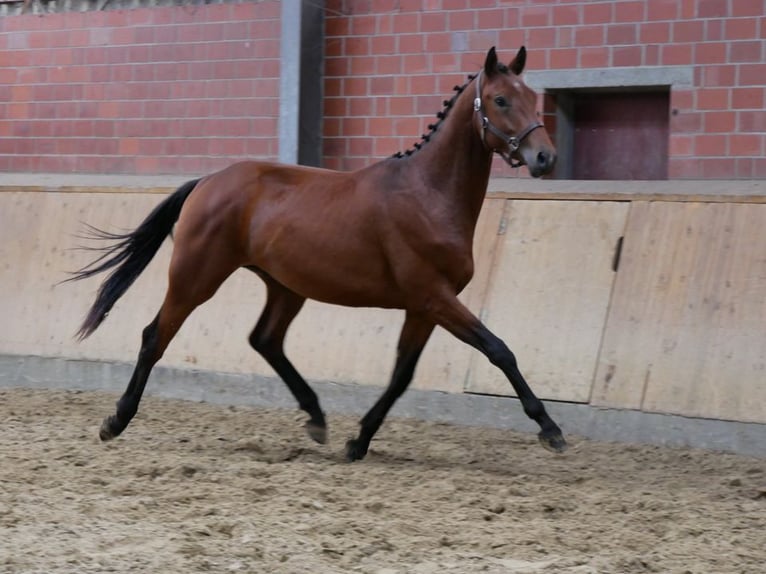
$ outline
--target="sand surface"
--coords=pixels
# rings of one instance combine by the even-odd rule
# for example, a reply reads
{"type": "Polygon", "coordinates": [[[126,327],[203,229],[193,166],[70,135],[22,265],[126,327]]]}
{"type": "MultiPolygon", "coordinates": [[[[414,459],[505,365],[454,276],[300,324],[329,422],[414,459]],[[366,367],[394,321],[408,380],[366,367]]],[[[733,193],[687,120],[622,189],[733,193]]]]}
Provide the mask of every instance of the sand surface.
{"type": "Polygon", "coordinates": [[[355,418],[330,415],[330,442],[323,446],[312,443],[302,432],[302,412],[218,406],[148,397],[125,434],[111,443],[100,443],[96,434],[103,415],[112,413],[115,396],[106,393],[15,390],[0,390],[0,573],[154,572],[167,574],[196,572],[425,574],[448,573],[766,573],[766,460],[700,451],[598,443],[570,437],[571,451],[558,456],[541,449],[534,435],[389,418],[364,461],[350,464],[343,461],[344,442],[357,430],[355,418]]]}

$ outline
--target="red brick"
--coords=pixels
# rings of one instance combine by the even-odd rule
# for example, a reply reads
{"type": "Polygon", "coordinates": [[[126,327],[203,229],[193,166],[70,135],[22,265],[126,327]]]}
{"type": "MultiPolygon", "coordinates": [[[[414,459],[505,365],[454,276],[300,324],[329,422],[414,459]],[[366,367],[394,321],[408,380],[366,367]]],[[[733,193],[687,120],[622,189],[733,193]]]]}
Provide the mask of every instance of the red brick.
{"type": "Polygon", "coordinates": [[[766,63],[760,63],[756,64],[742,64],[739,67],[738,82],[738,86],[762,86],[766,77],[766,63]]]}
{"type": "Polygon", "coordinates": [[[640,66],[642,63],[643,47],[639,45],[634,46],[613,47],[612,54],[612,66],[640,66]]]}
{"type": "Polygon", "coordinates": [[[650,23],[644,23],[639,25],[639,39],[642,44],[663,44],[670,41],[670,23],[664,22],[652,22],[650,23]]]}
{"type": "Polygon", "coordinates": [[[579,49],[579,66],[586,68],[594,68],[605,67],[609,65],[609,49],[605,47],[600,47],[590,48],[587,47],[579,49]]]}
{"type": "Polygon", "coordinates": [[[736,82],[736,77],[737,67],[733,65],[712,65],[699,68],[701,75],[700,79],[698,83],[700,86],[711,87],[734,86],[736,82]]]}
{"type": "Polygon", "coordinates": [[[699,42],[703,40],[705,35],[705,25],[703,21],[697,20],[693,20],[689,21],[677,21],[672,23],[672,40],[677,43],[690,42],[699,42]]]}
{"type": "MultiPolygon", "coordinates": [[[[757,20],[753,18],[731,18],[724,21],[724,38],[729,40],[748,39],[754,39],[758,37],[757,20]]],[[[757,6],[757,2],[746,2],[744,3],[757,6]]]]}
{"type": "Polygon", "coordinates": [[[351,18],[351,34],[357,36],[373,36],[376,32],[377,18],[372,15],[365,15],[363,16],[358,16],[351,18]]]}
{"type": "Polygon", "coordinates": [[[707,89],[703,88],[698,90],[697,95],[697,109],[704,110],[718,110],[729,109],[730,90],[725,88],[713,88],[707,89]]]}
{"type": "Polygon", "coordinates": [[[582,20],[585,25],[598,24],[603,24],[612,22],[613,2],[594,2],[592,3],[585,3],[582,8],[582,20]]]}
{"type": "Polygon", "coordinates": [[[573,69],[577,67],[578,54],[578,50],[573,48],[565,48],[563,49],[554,49],[549,51],[549,60],[548,67],[555,69],[573,69]]]}
{"type": "Polygon", "coordinates": [[[640,22],[645,20],[646,8],[646,0],[630,0],[632,1],[614,2],[614,23],[640,22]]]}
{"type": "Polygon", "coordinates": [[[764,16],[764,9],[763,4],[752,0],[731,0],[731,16],[735,17],[752,16],[764,16]]]}
{"type": "Polygon", "coordinates": [[[601,46],[604,42],[605,32],[606,28],[603,26],[581,26],[575,29],[575,34],[574,41],[576,46],[601,46]]]}
{"type": "Polygon", "coordinates": [[[370,95],[389,95],[393,93],[394,87],[394,80],[392,76],[383,76],[379,77],[373,77],[370,81],[370,95]]]}
{"type": "Polygon", "coordinates": [[[644,47],[644,54],[643,61],[644,65],[651,66],[660,65],[660,47],[656,44],[645,44],[644,47]]]}
{"type": "Polygon", "coordinates": [[[431,59],[433,71],[436,73],[463,72],[459,67],[459,58],[454,54],[444,54],[436,53],[431,55],[431,59]]]}
{"type": "Polygon", "coordinates": [[[707,157],[710,156],[723,156],[726,154],[727,144],[727,136],[719,134],[702,134],[694,136],[694,149],[697,156],[707,157]]]}
{"type": "Polygon", "coordinates": [[[681,156],[689,156],[693,155],[693,151],[694,137],[689,135],[670,134],[670,143],[669,154],[674,157],[681,156]]]}
{"type": "Polygon", "coordinates": [[[475,13],[474,9],[469,11],[456,11],[448,14],[448,29],[451,31],[472,30],[475,28],[474,17],[475,13]]]}
{"type": "Polygon", "coordinates": [[[348,151],[350,155],[352,155],[368,157],[372,155],[373,143],[373,139],[358,137],[356,138],[349,138],[348,143],[348,151]]]}
{"type": "Polygon", "coordinates": [[[369,118],[367,130],[368,135],[375,136],[390,136],[395,134],[392,122],[390,118],[377,118],[369,118]]]}
{"type": "Polygon", "coordinates": [[[391,56],[377,56],[375,59],[375,73],[382,75],[397,75],[402,73],[402,65],[401,58],[395,54],[391,56]]]}
{"type": "Polygon", "coordinates": [[[703,117],[704,131],[707,133],[711,133],[732,132],[736,131],[736,112],[730,111],[723,111],[719,112],[704,112],[703,117]]]}
{"type": "Polygon", "coordinates": [[[328,116],[336,116],[343,117],[347,115],[347,98],[325,98],[323,102],[323,115],[328,116]]]}
{"type": "MultiPolygon", "coordinates": [[[[700,161],[701,177],[707,179],[730,179],[734,177],[734,161],[722,161],[719,159],[711,161],[700,161]]],[[[717,155],[721,156],[726,153],[722,149],[717,155]]]]}
{"type": "Polygon", "coordinates": [[[407,34],[398,36],[399,53],[403,54],[414,53],[422,53],[423,49],[424,41],[422,34],[407,34]]]}
{"type": "Polygon", "coordinates": [[[728,0],[698,0],[697,5],[697,17],[702,18],[719,18],[728,16],[728,0]]]}
{"type": "Polygon", "coordinates": [[[696,45],[694,51],[694,60],[695,64],[725,64],[727,60],[726,54],[728,45],[724,42],[705,42],[696,45]]]}
{"type": "Polygon", "coordinates": [[[423,94],[435,94],[439,93],[436,88],[436,81],[433,76],[429,74],[430,75],[415,75],[410,77],[410,92],[412,95],[423,94]]]}
{"type": "Polygon", "coordinates": [[[766,158],[754,158],[752,161],[752,168],[750,176],[756,179],[766,179],[766,158]]]}
{"type": "Polygon", "coordinates": [[[672,21],[677,19],[679,15],[679,5],[682,3],[677,0],[649,0],[647,3],[647,20],[667,20],[672,21]]]}
{"type": "Polygon", "coordinates": [[[575,27],[559,27],[557,31],[558,36],[556,46],[560,48],[566,48],[574,46],[574,35],[575,27]]]}
{"type": "Polygon", "coordinates": [[[368,76],[375,73],[376,58],[372,56],[358,56],[350,59],[350,74],[353,76],[368,76]]]}
{"type": "Polygon", "coordinates": [[[443,32],[447,30],[447,14],[444,12],[425,12],[420,15],[420,32],[424,33],[431,32],[443,32]]]}
{"type": "Polygon", "coordinates": [[[629,44],[633,44],[637,43],[636,25],[632,24],[615,24],[607,26],[606,32],[606,40],[608,44],[612,45],[629,44]]]}
{"type": "Polygon", "coordinates": [[[534,47],[534,50],[528,53],[528,61],[527,65],[531,68],[539,68],[540,66],[534,63],[538,57],[537,51],[542,48],[552,48],[556,46],[556,28],[531,28],[527,29],[525,34],[527,46],[534,47]]]}
{"type": "Polygon", "coordinates": [[[694,106],[694,90],[672,90],[670,93],[670,107],[683,111],[691,110],[694,106]]]}
{"type": "Polygon", "coordinates": [[[373,146],[373,155],[380,157],[391,155],[397,151],[403,150],[404,148],[399,137],[378,137],[374,139],[373,146]]]}
{"type": "Polygon", "coordinates": [[[394,14],[392,18],[392,27],[393,25],[392,33],[397,34],[411,34],[420,32],[419,17],[419,13],[404,13],[394,14]]]}
{"type": "Polygon", "coordinates": [[[418,73],[431,72],[428,57],[424,54],[411,54],[402,56],[402,62],[403,74],[408,75],[418,73]]]}
{"type": "Polygon", "coordinates": [[[495,28],[502,28],[505,16],[505,10],[501,9],[492,9],[490,10],[481,10],[477,11],[476,18],[477,30],[487,30],[495,28]]]}
{"type": "Polygon", "coordinates": [[[738,116],[738,132],[766,132],[766,113],[762,109],[757,111],[741,111],[737,112],[738,116]]]}
{"type": "Polygon", "coordinates": [[[732,89],[731,98],[731,104],[733,109],[760,109],[764,108],[764,88],[757,87],[755,88],[736,88],[732,89]]]}
{"type": "Polygon", "coordinates": [[[557,5],[551,7],[553,13],[552,16],[552,24],[557,26],[568,25],[578,25],[581,21],[581,13],[582,5],[557,5]]]}
{"type": "MultiPolygon", "coordinates": [[[[364,117],[350,117],[342,119],[342,131],[337,135],[350,136],[366,135],[368,132],[368,118],[364,117]]],[[[326,135],[332,136],[334,134],[327,133],[326,135]]]]}
{"type": "Polygon", "coordinates": [[[724,39],[723,26],[724,19],[711,19],[705,21],[705,33],[704,40],[709,41],[720,41],[724,39]]]}
{"type": "Polygon", "coordinates": [[[451,34],[446,32],[441,33],[433,33],[425,35],[425,51],[429,53],[452,53],[451,34]]]}
{"type": "Polygon", "coordinates": [[[664,65],[672,65],[691,64],[693,61],[693,46],[689,44],[680,44],[674,45],[670,44],[661,46],[661,63],[664,65]]]}
{"type": "Polygon", "coordinates": [[[763,134],[730,134],[729,139],[728,155],[732,156],[763,156],[763,134]]]}
{"type": "Polygon", "coordinates": [[[347,37],[343,39],[344,44],[343,53],[347,56],[370,55],[370,37],[347,37]]]}
{"type": "Polygon", "coordinates": [[[729,61],[734,62],[760,62],[763,49],[763,42],[759,41],[730,42],[729,61]]]}
{"type": "Polygon", "coordinates": [[[551,23],[551,7],[546,5],[529,5],[521,7],[520,12],[521,25],[524,27],[534,27],[549,26],[551,23]]]}

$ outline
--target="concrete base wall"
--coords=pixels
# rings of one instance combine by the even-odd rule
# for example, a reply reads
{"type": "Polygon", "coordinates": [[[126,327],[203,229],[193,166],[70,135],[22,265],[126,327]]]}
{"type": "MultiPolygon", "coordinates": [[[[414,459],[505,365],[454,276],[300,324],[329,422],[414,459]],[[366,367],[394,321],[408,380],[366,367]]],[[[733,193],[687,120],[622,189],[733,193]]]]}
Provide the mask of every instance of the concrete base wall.
{"type": "MultiPolygon", "coordinates": [[[[709,449],[766,458],[766,424],[744,423],[648,413],[632,410],[610,409],[567,403],[547,402],[547,409],[567,434],[597,440],[709,449]]],[[[205,371],[193,371],[157,366],[153,372],[146,395],[222,404],[288,408],[296,408],[295,402],[284,384],[275,378],[205,371]]],[[[132,372],[132,365],[128,364],[24,356],[0,355],[0,388],[70,389],[122,393],[132,372]]],[[[516,398],[450,393],[412,389],[401,398],[391,412],[391,416],[408,417],[465,425],[484,426],[528,432],[532,441],[537,428],[524,414],[516,398]]],[[[364,414],[383,391],[379,388],[324,382],[311,382],[327,413],[364,414]]]]}

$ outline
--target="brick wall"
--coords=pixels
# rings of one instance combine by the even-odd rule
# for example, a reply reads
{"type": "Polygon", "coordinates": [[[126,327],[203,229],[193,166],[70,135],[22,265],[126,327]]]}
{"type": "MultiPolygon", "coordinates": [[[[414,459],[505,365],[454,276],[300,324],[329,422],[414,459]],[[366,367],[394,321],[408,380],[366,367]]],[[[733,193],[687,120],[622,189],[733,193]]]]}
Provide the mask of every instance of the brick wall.
{"type": "MultiPolygon", "coordinates": [[[[529,70],[632,66],[687,65],[694,68],[694,88],[671,92],[670,174],[672,178],[766,178],[766,94],[766,1],[762,0],[532,0],[513,2],[498,0],[327,0],[323,162],[329,168],[354,169],[412,145],[425,130],[454,85],[479,68],[488,47],[495,44],[507,60],[522,43],[529,48],[529,70]]],[[[0,17],[0,171],[203,173],[245,157],[277,158],[280,3],[272,1],[0,17]]],[[[510,168],[496,164],[497,173],[510,174],[510,168]]]]}
{"type": "Polygon", "coordinates": [[[276,158],[279,74],[279,1],[261,1],[248,3],[22,15],[0,18],[0,171],[135,173],[204,173],[245,157],[276,158]]]}
{"type": "Polygon", "coordinates": [[[613,1],[529,0],[521,3],[496,0],[327,0],[324,159],[326,167],[352,169],[411,145],[424,130],[455,83],[464,81],[464,74],[478,70],[488,47],[495,45],[507,59],[523,43],[529,48],[528,69],[540,70],[633,66],[686,65],[694,67],[694,88],[671,92],[670,178],[766,178],[766,113],[764,109],[766,76],[766,4],[763,0],[635,0],[613,1]]]}

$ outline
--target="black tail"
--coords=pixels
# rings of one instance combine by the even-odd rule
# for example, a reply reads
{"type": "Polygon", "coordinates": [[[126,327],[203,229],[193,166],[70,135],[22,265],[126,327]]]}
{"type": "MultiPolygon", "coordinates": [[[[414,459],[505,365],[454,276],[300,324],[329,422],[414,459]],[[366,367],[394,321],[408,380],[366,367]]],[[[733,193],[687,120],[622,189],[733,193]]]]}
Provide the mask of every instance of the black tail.
{"type": "Polygon", "coordinates": [[[158,205],[134,231],[124,234],[113,234],[88,225],[88,239],[107,240],[113,243],[104,247],[91,248],[96,251],[101,251],[102,255],[86,266],[72,274],[66,281],[72,281],[85,279],[116,267],[99,288],[96,300],[90,309],[77,334],[79,340],[85,339],[97,329],[117,301],[128,289],[147,266],[171,231],[187,198],[200,180],[196,179],[185,183],[158,205]]]}

